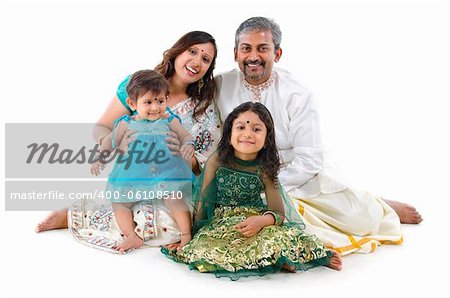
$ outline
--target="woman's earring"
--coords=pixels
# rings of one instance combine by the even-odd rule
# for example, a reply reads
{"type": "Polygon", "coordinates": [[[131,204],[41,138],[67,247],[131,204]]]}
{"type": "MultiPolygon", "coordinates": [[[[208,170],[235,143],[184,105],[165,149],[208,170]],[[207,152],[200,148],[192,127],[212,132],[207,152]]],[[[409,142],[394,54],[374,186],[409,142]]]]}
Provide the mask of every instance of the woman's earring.
{"type": "Polygon", "coordinates": [[[198,82],[198,94],[200,94],[201,90],[204,85],[204,82],[202,77],[198,82]]]}

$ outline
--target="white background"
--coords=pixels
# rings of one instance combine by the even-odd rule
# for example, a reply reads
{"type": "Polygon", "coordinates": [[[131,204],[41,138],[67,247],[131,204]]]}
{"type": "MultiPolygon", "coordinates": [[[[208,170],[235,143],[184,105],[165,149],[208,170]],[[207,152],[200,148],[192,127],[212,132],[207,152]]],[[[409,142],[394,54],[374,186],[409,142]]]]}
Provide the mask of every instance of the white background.
{"type": "MultiPolygon", "coordinates": [[[[51,297],[109,295],[136,295],[231,296],[240,294],[276,297],[284,295],[331,297],[365,296],[420,297],[435,292],[449,294],[448,218],[450,194],[449,153],[449,5],[444,1],[313,1],[296,3],[267,1],[189,2],[67,2],[10,2],[0,3],[0,85],[2,130],[0,137],[4,141],[4,123],[78,123],[95,122],[113,96],[118,83],[127,75],[139,69],[152,68],[161,60],[163,51],[167,49],[183,34],[192,30],[206,30],[216,38],[219,49],[216,73],[234,68],[233,51],[235,30],[246,18],[259,15],[274,18],[283,30],[283,56],[278,65],[291,71],[314,93],[320,108],[323,138],[329,152],[353,185],[365,188],[384,197],[408,202],[420,210],[425,220],[420,226],[404,226],[405,241],[402,246],[383,246],[371,255],[351,255],[344,258],[344,270],[338,273],[325,268],[317,268],[305,273],[274,275],[231,282],[211,275],[188,271],[186,266],[168,261],[155,249],[143,249],[124,256],[108,254],[76,243],[67,231],[33,234],[34,225],[46,213],[38,212],[9,212],[1,211],[1,261],[3,297],[21,297],[40,293],[51,297]]],[[[1,145],[1,162],[4,166],[4,149],[1,145]]]]}

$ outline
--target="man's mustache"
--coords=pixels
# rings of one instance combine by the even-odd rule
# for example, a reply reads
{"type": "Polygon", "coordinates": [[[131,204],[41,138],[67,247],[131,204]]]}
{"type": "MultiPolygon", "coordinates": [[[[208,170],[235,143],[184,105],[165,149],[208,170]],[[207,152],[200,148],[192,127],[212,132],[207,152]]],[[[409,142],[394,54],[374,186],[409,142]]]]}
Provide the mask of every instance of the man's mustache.
{"type": "Polygon", "coordinates": [[[264,66],[265,65],[264,61],[263,61],[259,59],[257,60],[245,60],[244,63],[245,66],[248,66],[249,64],[258,65],[264,66]]]}

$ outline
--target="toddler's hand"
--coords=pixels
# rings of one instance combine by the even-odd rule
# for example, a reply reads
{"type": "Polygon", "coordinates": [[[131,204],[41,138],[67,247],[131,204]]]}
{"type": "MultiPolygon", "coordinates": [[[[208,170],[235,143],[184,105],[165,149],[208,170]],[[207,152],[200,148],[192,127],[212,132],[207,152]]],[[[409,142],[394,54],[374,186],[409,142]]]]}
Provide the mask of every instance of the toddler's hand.
{"type": "Polygon", "coordinates": [[[91,166],[91,174],[98,176],[103,169],[104,169],[106,165],[105,164],[100,162],[101,161],[95,161],[91,166]]]}

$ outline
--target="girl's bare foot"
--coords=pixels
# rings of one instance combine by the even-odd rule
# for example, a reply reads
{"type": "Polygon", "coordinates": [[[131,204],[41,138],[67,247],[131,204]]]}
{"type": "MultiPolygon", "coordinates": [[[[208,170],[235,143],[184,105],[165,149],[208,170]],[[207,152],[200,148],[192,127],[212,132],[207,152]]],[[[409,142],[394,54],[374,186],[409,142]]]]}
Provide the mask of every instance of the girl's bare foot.
{"type": "Polygon", "coordinates": [[[292,273],[296,272],[296,270],[295,266],[292,265],[292,266],[285,264],[282,267],[282,269],[288,272],[292,273]]]}
{"type": "Polygon", "coordinates": [[[49,230],[67,228],[68,226],[67,209],[62,209],[64,210],[55,211],[51,212],[47,217],[47,218],[40,222],[35,228],[35,232],[37,233],[49,230]]]}
{"type": "Polygon", "coordinates": [[[138,248],[142,247],[144,243],[142,239],[135,233],[133,232],[134,233],[130,233],[129,236],[124,239],[120,244],[115,247],[116,250],[123,254],[124,253],[128,250],[131,249],[138,248]]]}
{"type": "Polygon", "coordinates": [[[408,205],[408,204],[396,201],[388,200],[383,199],[386,203],[392,207],[399,217],[400,218],[400,222],[406,224],[418,224],[423,221],[422,217],[416,209],[412,206],[408,205]]]}
{"type": "Polygon", "coordinates": [[[329,250],[333,253],[333,255],[331,259],[329,264],[325,266],[332,268],[330,269],[332,269],[340,271],[342,268],[342,259],[340,253],[335,250],[331,250],[333,249],[329,250]]]}

